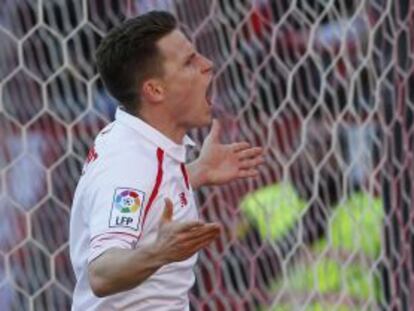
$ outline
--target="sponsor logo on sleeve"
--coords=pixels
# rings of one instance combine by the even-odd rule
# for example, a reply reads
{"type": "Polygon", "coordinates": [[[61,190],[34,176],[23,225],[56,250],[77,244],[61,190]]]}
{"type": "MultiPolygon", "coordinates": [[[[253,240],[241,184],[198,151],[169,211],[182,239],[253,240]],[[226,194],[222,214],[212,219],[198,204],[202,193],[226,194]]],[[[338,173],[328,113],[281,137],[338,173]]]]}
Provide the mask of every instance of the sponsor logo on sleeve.
{"type": "Polygon", "coordinates": [[[138,230],[141,216],[143,209],[145,196],[144,192],[136,189],[128,188],[116,188],[113,199],[109,223],[109,227],[119,227],[130,228],[134,230],[138,230]]]}

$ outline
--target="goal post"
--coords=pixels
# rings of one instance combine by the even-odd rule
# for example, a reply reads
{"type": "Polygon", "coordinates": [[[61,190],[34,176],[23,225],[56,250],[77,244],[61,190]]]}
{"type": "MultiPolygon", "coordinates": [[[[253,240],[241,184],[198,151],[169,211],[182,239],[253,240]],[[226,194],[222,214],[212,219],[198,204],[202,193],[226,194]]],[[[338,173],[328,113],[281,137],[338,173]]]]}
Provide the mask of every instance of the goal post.
{"type": "Polygon", "coordinates": [[[389,310],[410,310],[412,302],[411,294],[414,288],[412,280],[413,268],[411,263],[414,256],[412,222],[413,213],[412,209],[413,203],[412,167],[413,137],[413,97],[412,88],[414,76],[414,68],[412,62],[414,50],[414,32],[412,27],[414,22],[414,8],[412,2],[400,0],[392,3],[391,9],[393,13],[390,21],[394,27],[387,32],[395,39],[392,50],[395,62],[389,80],[394,87],[394,92],[388,96],[393,98],[393,105],[388,105],[384,120],[388,130],[385,152],[387,160],[383,172],[382,185],[385,211],[387,220],[384,224],[385,248],[387,263],[383,270],[384,288],[389,310]]]}

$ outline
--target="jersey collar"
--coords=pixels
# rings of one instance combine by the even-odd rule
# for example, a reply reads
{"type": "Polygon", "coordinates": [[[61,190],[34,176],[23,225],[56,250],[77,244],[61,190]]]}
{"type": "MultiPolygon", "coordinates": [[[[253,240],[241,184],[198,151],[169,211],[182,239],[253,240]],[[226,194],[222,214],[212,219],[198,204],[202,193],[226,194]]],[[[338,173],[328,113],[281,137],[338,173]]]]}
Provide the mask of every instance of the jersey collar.
{"type": "Polygon", "coordinates": [[[186,159],[186,146],[195,146],[195,142],[186,135],[184,136],[182,144],[177,144],[156,129],[151,126],[147,123],[136,117],[126,112],[119,108],[117,108],[115,115],[115,119],[128,127],[132,128],[138,132],[148,140],[156,145],[162,149],[170,156],[179,162],[184,163],[186,159]]]}

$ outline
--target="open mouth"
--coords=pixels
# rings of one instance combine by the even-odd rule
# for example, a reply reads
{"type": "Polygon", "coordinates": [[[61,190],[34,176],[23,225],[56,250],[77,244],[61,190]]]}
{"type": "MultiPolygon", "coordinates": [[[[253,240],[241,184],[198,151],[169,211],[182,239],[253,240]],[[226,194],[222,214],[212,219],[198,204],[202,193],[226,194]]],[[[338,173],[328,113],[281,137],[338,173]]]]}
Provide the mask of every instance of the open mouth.
{"type": "Polygon", "coordinates": [[[209,105],[212,106],[213,96],[213,84],[214,83],[210,82],[207,88],[206,93],[206,100],[209,105]]]}

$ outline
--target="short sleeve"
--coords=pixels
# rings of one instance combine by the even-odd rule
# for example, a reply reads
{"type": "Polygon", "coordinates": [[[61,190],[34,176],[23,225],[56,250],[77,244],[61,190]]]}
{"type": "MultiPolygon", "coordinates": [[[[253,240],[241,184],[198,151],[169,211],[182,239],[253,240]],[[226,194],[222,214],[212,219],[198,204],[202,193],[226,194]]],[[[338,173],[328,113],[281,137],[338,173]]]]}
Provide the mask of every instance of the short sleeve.
{"type": "Polygon", "coordinates": [[[88,201],[91,206],[85,206],[86,210],[86,218],[90,232],[90,240],[88,262],[91,262],[107,250],[114,247],[126,249],[133,249],[142,232],[145,215],[145,210],[148,204],[157,176],[157,171],[151,163],[145,166],[138,164],[135,167],[125,160],[120,162],[116,162],[111,166],[105,166],[104,171],[98,174],[90,181],[94,184],[90,188],[88,201]]]}

